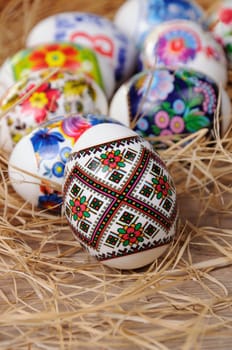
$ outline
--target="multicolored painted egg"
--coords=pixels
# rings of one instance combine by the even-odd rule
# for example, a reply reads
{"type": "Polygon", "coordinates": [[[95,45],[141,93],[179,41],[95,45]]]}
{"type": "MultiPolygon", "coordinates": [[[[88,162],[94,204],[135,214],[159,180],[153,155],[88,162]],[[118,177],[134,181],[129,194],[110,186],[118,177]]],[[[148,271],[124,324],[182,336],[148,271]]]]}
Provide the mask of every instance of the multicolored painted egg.
{"type": "Polygon", "coordinates": [[[80,12],[64,12],[45,18],[34,26],[27,37],[26,44],[28,46],[40,45],[45,43],[67,41],[78,43],[91,48],[99,55],[106,59],[113,66],[116,82],[119,83],[123,80],[127,79],[132,73],[135,65],[135,60],[136,50],[130,39],[115,26],[115,24],[106,18],[95,14],[80,12]]]}
{"type": "Polygon", "coordinates": [[[165,140],[165,138],[179,139],[181,135],[189,134],[204,128],[212,129],[214,124],[215,116],[219,110],[222,118],[220,119],[222,135],[227,130],[231,122],[231,105],[229,97],[224,89],[219,90],[219,88],[215,81],[202,73],[187,69],[181,68],[174,70],[166,68],[159,68],[153,72],[149,71],[144,71],[133,76],[128,82],[118,89],[111,102],[109,115],[113,118],[120,121],[125,125],[130,126],[139,134],[154,141],[154,145],[158,148],[164,148],[164,143],[160,140],[165,140]],[[218,110],[218,103],[222,104],[218,110]]]}
{"type": "Polygon", "coordinates": [[[114,122],[109,117],[98,115],[89,114],[85,115],[77,115],[66,118],[62,117],[55,119],[34,130],[30,134],[25,136],[17,143],[12,152],[9,159],[9,178],[12,185],[16,192],[25,200],[33,205],[43,209],[50,209],[55,212],[59,212],[62,199],[62,195],[61,186],[63,182],[65,166],[69,155],[74,145],[80,136],[90,128],[99,123],[110,123],[114,122]]]}
{"type": "Polygon", "coordinates": [[[129,128],[113,124],[106,125],[102,124],[87,130],[79,139],[75,145],[67,163],[65,181],[63,189],[64,196],[63,211],[75,236],[88,251],[105,265],[115,268],[124,269],[133,269],[142,267],[152,262],[164,253],[172,242],[176,232],[177,214],[176,191],[172,178],[160,157],[152,148],[150,144],[129,128]]]}
{"type": "Polygon", "coordinates": [[[151,29],[155,28],[158,24],[175,19],[184,19],[193,21],[204,25],[205,15],[203,8],[194,1],[186,0],[128,0],[117,10],[114,21],[118,28],[134,41],[137,47],[141,48],[143,41],[151,29]]]}
{"type": "Polygon", "coordinates": [[[218,42],[222,45],[225,51],[228,62],[231,67],[232,63],[232,0],[223,0],[216,2],[208,12],[208,26],[218,42]]]}
{"type": "Polygon", "coordinates": [[[5,113],[0,122],[0,146],[6,151],[10,152],[16,143],[25,135],[29,133],[36,127],[43,123],[61,115],[65,117],[79,113],[93,113],[106,115],[108,111],[108,104],[107,99],[104,93],[97,83],[86,75],[81,73],[74,73],[64,70],[53,74],[53,70],[48,69],[34,72],[22,78],[10,88],[0,102],[0,113],[5,113]]]}
{"type": "Polygon", "coordinates": [[[228,81],[227,60],[223,48],[215,39],[209,31],[204,31],[199,24],[190,21],[182,20],[176,20],[163,23],[158,26],[148,34],[144,42],[140,58],[142,66],[141,70],[148,69],[152,69],[156,67],[164,66],[173,68],[180,67],[184,67],[194,69],[203,73],[215,80],[220,84],[225,87],[228,81]]]}
{"type": "Polygon", "coordinates": [[[4,62],[0,71],[0,84],[3,85],[7,89],[24,76],[29,74],[34,71],[51,68],[56,69],[69,69],[76,73],[83,73],[95,81],[104,91],[109,98],[112,94],[115,88],[115,82],[113,69],[107,61],[101,56],[97,56],[95,52],[91,49],[75,43],[67,42],[55,42],[57,43],[46,44],[24,49],[18,52],[4,62]]]}

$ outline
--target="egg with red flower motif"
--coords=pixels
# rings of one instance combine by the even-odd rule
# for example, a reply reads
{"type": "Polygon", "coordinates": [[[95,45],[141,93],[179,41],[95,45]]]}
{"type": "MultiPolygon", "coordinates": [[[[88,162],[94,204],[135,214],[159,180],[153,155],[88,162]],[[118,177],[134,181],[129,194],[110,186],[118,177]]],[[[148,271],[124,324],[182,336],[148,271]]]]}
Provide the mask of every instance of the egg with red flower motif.
{"type": "Polygon", "coordinates": [[[108,108],[107,98],[102,90],[94,80],[87,76],[81,73],[75,73],[65,70],[54,73],[53,70],[46,69],[35,72],[23,78],[12,86],[2,98],[0,102],[0,112],[4,114],[0,122],[0,143],[2,148],[9,152],[22,137],[30,132],[41,124],[61,115],[66,117],[80,113],[85,113],[107,114],[108,108]]]}
{"type": "Polygon", "coordinates": [[[72,71],[75,73],[83,73],[95,81],[103,90],[106,94],[108,98],[111,97],[115,87],[115,81],[112,67],[103,57],[97,56],[95,52],[90,48],[75,43],[67,42],[55,42],[53,43],[43,44],[23,49],[7,59],[3,64],[0,71],[0,81],[1,91],[5,88],[5,91],[21,78],[35,71],[51,68],[55,70],[62,69],[67,69],[72,71]]]}
{"type": "Polygon", "coordinates": [[[221,44],[224,49],[230,68],[232,64],[232,0],[223,0],[218,2],[211,7],[213,8],[209,8],[208,15],[208,25],[212,33],[217,41],[221,44]]]}
{"type": "Polygon", "coordinates": [[[98,124],[82,134],[74,146],[66,165],[65,178],[63,189],[63,212],[75,237],[87,250],[90,254],[109,267],[124,269],[132,269],[139,268],[151,263],[166,252],[172,243],[176,233],[176,226],[178,218],[177,212],[176,191],[172,178],[165,164],[149,143],[128,127],[112,124],[98,124]]]}
{"type": "Polygon", "coordinates": [[[129,77],[134,69],[136,52],[135,48],[131,40],[128,39],[126,35],[119,30],[112,21],[102,16],[91,13],[79,12],[63,12],[45,18],[36,24],[29,33],[26,40],[26,45],[29,47],[46,43],[65,41],[77,43],[90,48],[93,49],[96,54],[104,59],[112,66],[114,73],[114,77],[117,84],[129,77]]]}
{"type": "Polygon", "coordinates": [[[111,119],[105,116],[90,114],[84,115],[77,115],[66,118],[62,117],[57,118],[40,126],[24,137],[17,143],[10,155],[8,171],[11,184],[16,192],[25,200],[34,206],[43,209],[50,209],[55,212],[59,212],[62,201],[62,195],[61,186],[63,182],[66,163],[70,153],[75,143],[84,132],[95,125],[101,123],[112,123],[111,119]]]}

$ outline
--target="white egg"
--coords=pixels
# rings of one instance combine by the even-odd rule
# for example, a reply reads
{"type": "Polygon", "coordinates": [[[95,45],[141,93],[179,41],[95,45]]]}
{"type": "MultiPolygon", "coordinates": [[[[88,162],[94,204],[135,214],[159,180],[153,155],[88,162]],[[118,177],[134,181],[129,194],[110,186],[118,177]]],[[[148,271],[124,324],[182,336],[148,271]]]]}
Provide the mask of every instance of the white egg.
{"type": "Polygon", "coordinates": [[[164,163],[148,142],[143,139],[130,129],[124,126],[112,124],[102,124],[93,127],[82,134],[75,145],[67,163],[65,179],[63,190],[63,211],[76,238],[88,251],[90,255],[94,256],[104,264],[110,267],[122,269],[133,269],[142,267],[154,261],[168,249],[175,236],[176,231],[177,215],[176,190],[171,176],[164,163]]]}

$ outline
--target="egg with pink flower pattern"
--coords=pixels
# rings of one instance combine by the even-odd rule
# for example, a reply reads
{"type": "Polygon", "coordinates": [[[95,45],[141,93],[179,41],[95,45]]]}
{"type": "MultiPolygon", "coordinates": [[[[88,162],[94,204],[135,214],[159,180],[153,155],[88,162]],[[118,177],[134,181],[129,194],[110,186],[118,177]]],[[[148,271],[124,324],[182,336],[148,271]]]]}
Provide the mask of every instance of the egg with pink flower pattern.
{"type": "Polygon", "coordinates": [[[227,130],[231,122],[231,110],[230,99],[224,89],[221,89],[221,101],[219,87],[214,80],[203,74],[197,71],[183,68],[175,69],[170,69],[162,67],[153,71],[144,71],[135,75],[116,91],[110,105],[110,116],[115,119],[119,120],[126,125],[130,126],[143,137],[151,139],[157,148],[164,148],[163,140],[170,138],[177,140],[181,137],[195,132],[203,128],[207,128],[210,132],[213,128],[218,106],[220,102],[219,112],[223,117],[220,119],[222,135],[227,130]]]}
{"type": "Polygon", "coordinates": [[[211,32],[203,30],[200,25],[194,22],[183,20],[177,20],[173,21],[170,21],[160,24],[153,29],[149,33],[145,38],[139,59],[141,66],[137,69],[153,69],[159,67],[177,68],[181,67],[189,69],[193,69],[209,76],[210,78],[215,80],[224,87],[226,86],[228,80],[227,61],[224,51],[221,45],[216,41],[211,32]]]}

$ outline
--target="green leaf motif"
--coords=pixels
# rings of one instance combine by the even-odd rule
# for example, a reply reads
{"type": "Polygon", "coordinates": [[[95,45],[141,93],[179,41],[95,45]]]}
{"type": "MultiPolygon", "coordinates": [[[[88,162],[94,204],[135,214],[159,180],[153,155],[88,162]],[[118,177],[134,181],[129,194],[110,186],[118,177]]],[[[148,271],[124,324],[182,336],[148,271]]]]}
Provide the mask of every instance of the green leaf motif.
{"type": "Polygon", "coordinates": [[[188,103],[188,107],[191,108],[195,107],[202,104],[202,103],[204,99],[203,95],[199,94],[197,95],[191,99],[188,103]]]}
{"type": "Polygon", "coordinates": [[[152,183],[157,185],[158,183],[159,185],[159,182],[156,178],[152,178],[152,183]]]}
{"type": "Polygon", "coordinates": [[[109,168],[110,167],[106,165],[106,167],[105,165],[102,169],[103,172],[107,172],[109,168]]]}
{"type": "Polygon", "coordinates": [[[152,130],[155,136],[156,134],[157,136],[160,135],[161,129],[156,126],[157,125],[152,125],[152,130]]]}
{"type": "Polygon", "coordinates": [[[208,127],[210,126],[210,122],[208,117],[200,115],[201,116],[197,115],[189,114],[185,119],[186,125],[186,129],[190,132],[195,132],[203,128],[208,127]]]}
{"type": "Polygon", "coordinates": [[[106,154],[102,154],[99,156],[103,159],[107,159],[107,155],[106,154]]]}
{"type": "Polygon", "coordinates": [[[120,227],[117,231],[121,234],[125,234],[126,233],[125,229],[121,228],[120,227]]]}
{"type": "Polygon", "coordinates": [[[116,164],[120,167],[125,167],[125,163],[121,162],[119,162],[116,164]]]}
{"type": "Polygon", "coordinates": [[[139,230],[141,228],[142,224],[140,223],[139,223],[135,225],[135,230],[139,230]]]}
{"type": "Polygon", "coordinates": [[[156,197],[157,199],[161,199],[162,197],[162,192],[159,192],[156,197]]]}
{"type": "Polygon", "coordinates": [[[121,155],[119,154],[121,153],[120,150],[116,150],[114,153],[115,156],[121,155]]]}
{"type": "Polygon", "coordinates": [[[85,211],[83,214],[84,217],[89,218],[90,217],[90,213],[85,211]]]}
{"type": "Polygon", "coordinates": [[[80,199],[80,203],[82,204],[85,203],[86,199],[86,196],[82,196],[80,199]]]}

